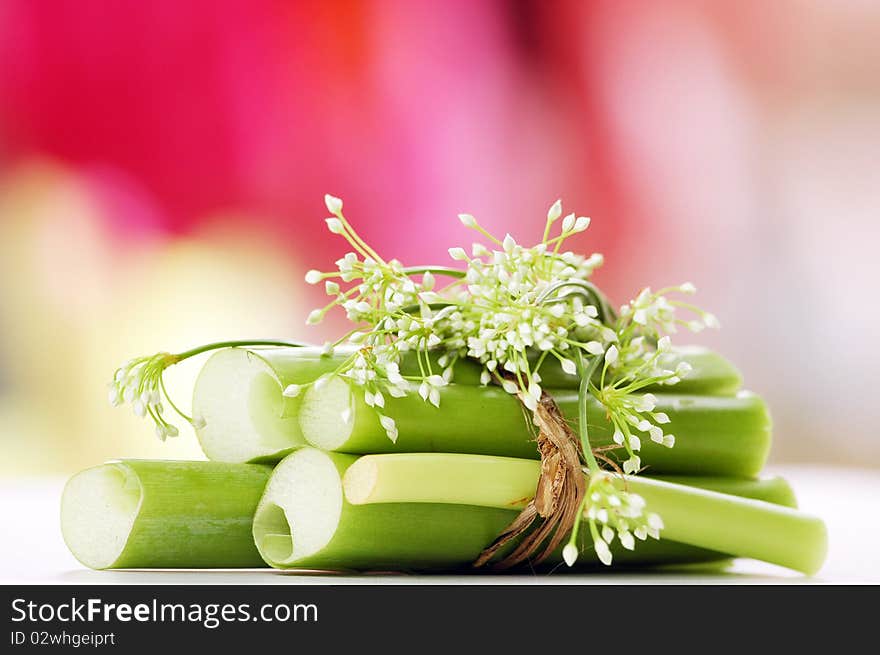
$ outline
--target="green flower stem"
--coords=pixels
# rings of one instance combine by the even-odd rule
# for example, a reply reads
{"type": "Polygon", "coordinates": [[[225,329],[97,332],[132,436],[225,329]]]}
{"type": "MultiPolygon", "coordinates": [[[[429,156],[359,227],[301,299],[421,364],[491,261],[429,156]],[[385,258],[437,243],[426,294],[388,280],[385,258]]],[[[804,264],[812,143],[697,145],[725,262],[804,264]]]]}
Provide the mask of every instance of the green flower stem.
{"type": "Polygon", "coordinates": [[[64,489],[61,504],[61,528],[66,545],[77,559],[90,568],[161,568],[258,567],[264,564],[252,540],[251,528],[254,511],[271,472],[269,466],[208,462],[124,460],[87,469],[73,476],[64,489]]]}
{"type": "MultiPolygon", "coordinates": [[[[821,520],[784,505],[792,495],[784,482],[701,478],[678,478],[676,482],[639,476],[616,478],[620,488],[643,497],[648,511],[659,513],[665,525],[661,538],[739,557],[754,558],[810,574],[822,567],[827,547],[826,528],[821,520]]],[[[507,458],[466,455],[417,453],[401,455],[365,455],[347,470],[343,483],[347,501],[360,504],[381,503],[445,503],[501,508],[522,507],[534,492],[540,469],[539,463],[507,458]]],[[[636,552],[645,545],[637,544],[636,552]]]]}
{"type": "MultiPolygon", "coordinates": [[[[311,445],[328,450],[358,454],[397,452],[441,452],[482,454],[537,459],[538,454],[529,417],[515,397],[496,387],[475,388],[462,385],[451,385],[441,388],[439,409],[412,395],[397,399],[388,398],[383,412],[396,420],[399,436],[396,442],[390,441],[379,422],[376,411],[365,404],[361,390],[340,379],[334,379],[320,389],[310,389],[304,397],[300,410],[300,426],[305,440],[311,445]],[[348,422],[343,416],[344,410],[351,410],[348,422]]],[[[771,439],[771,423],[764,402],[753,394],[742,393],[735,397],[657,395],[657,411],[667,412],[670,420],[668,428],[677,437],[673,449],[656,444],[644,435],[641,452],[642,461],[650,473],[662,473],[751,477],[758,474],[766,461],[771,439]]],[[[591,397],[586,407],[592,447],[613,446],[611,425],[601,404],[591,397]]],[[[577,391],[550,391],[569,420],[576,421],[579,412],[577,391]]]]}
{"type": "Polygon", "coordinates": [[[582,453],[591,474],[597,472],[600,468],[593,452],[591,443],[589,439],[589,418],[587,412],[588,405],[590,380],[595,372],[601,359],[596,356],[592,357],[589,367],[585,365],[582,353],[577,351],[577,368],[581,377],[578,394],[578,424],[582,453]]]}
{"type": "Polygon", "coordinates": [[[197,355],[216,350],[235,347],[275,347],[296,348],[303,347],[304,344],[296,342],[277,340],[229,340],[205,344],[177,354],[173,355],[175,362],[179,362],[197,355]]]}
{"type": "MultiPolygon", "coordinates": [[[[353,504],[347,499],[343,487],[343,475],[359,459],[355,456],[303,448],[290,454],[275,469],[254,517],[254,540],[266,562],[278,568],[293,569],[452,570],[470,566],[482,550],[495,539],[517,514],[517,509],[454,504],[417,502],[353,504]]],[[[650,565],[723,560],[727,557],[720,553],[663,539],[642,543],[632,552],[613,544],[615,565],[650,565]]],[[[772,500],[788,501],[791,495],[782,481],[769,484],[751,483],[750,491],[772,500]]],[[[408,473],[410,483],[403,482],[399,492],[416,494],[422,487],[421,476],[408,473]]],[[[528,474],[518,482],[529,496],[533,495],[536,476],[533,472],[528,490],[528,474]]],[[[454,492],[455,485],[438,479],[434,487],[437,493],[454,492]]],[[[489,492],[496,483],[494,475],[479,480],[477,488],[489,492]]],[[[599,564],[593,558],[582,557],[574,568],[589,567],[599,564]]],[[[560,550],[546,562],[551,567],[562,562],[560,550]]],[[[743,491],[750,483],[720,482],[740,486],[743,491]]],[[[515,465],[536,468],[535,461],[515,465]]],[[[428,456],[444,458],[448,455],[428,456]]]]}
{"type": "Polygon", "coordinates": [[[408,276],[419,275],[429,272],[434,275],[440,275],[460,279],[464,278],[466,274],[466,271],[441,265],[435,266],[421,266],[407,267],[402,270],[408,276]]]}

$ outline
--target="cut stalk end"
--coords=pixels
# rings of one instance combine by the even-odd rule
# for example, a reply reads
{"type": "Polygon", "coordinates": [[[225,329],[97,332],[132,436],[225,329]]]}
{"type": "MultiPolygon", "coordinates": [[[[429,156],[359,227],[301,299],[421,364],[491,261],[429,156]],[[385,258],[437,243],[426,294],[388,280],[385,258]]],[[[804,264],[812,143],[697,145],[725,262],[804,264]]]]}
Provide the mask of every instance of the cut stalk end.
{"type": "Polygon", "coordinates": [[[306,393],[302,402],[299,417],[299,424],[305,441],[318,448],[325,450],[335,450],[343,446],[352,434],[356,418],[354,393],[351,385],[337,377],[333,377],[320,387],[312,387],[306,393]]]}
{"type": "Polygon", "coordinates": [[[368,503],[372,501],[379,477],[379,467],[368,455],[361,458],[348,468],[343,478],[343,488],[345,497],[351,504],[356,505],[368,503]]]}
{"type": "Polygon", "coordinates": [[[286,399],[282,394],[282,385],[273,367],[255,351],[239,348],[218,351],[206,362],[199,375],[194,388],[193,401],[193,416],[204,420],[204,426],[196,430],[202,449],[210,460],[229,462],[242,462],[275,457],[302,443],[296,418],[285,418],[285,402],[294,402],[298,399],[286,399]]]}
{"type": "Polygon", "coordinates": [[[142,489],[138,478],[121,464],[109,463],[82,471],[71,478],[64,488],[61,506],[61,527],[64,540],[73,555],[85,566],[95,569],[110,568],[116,563],[126,546],[141,505],[142,489]]]}
{"type": "Polygon", "coordinates": [[[261,555],[269,565],[283,567],[289,563],[306,558],[324,548],[335,534],[342,513],[343,499],[341,476],[330,456],[319,451],[307,448],[292,453],[276,467],[256,511],[253,526],[254,540],[261,555]]]}

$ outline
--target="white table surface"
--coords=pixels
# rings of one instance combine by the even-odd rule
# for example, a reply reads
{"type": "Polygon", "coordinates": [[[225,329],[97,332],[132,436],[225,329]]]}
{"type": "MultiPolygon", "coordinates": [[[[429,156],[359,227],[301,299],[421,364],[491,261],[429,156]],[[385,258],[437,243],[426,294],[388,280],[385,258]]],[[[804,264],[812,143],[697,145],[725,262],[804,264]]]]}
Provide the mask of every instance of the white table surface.
{"type": "Polygon", "coordinates": [[[537,575],[426,576],[404,575],[301,575],[268,570],[156,571],[91,571],[79,564],[67,550],[62,540],[57,519],[60,495],[64,480],[57,478],[29,478],[0,480],[0,499],[4,530],[0,542],[0,584],[387,584],[511,584],[537,583],[582,584],[651,583],[672,584],[880,583],[880,471],[810,467],[772,467],[766,472],[784,475],[795,489],[801,509],[825,518],[829,531],[829,555],[824,567],[816,577],[808,578],[781,568],[749,560],[737,560],[723,572],[677,570],[658,572],[537,575]]]}

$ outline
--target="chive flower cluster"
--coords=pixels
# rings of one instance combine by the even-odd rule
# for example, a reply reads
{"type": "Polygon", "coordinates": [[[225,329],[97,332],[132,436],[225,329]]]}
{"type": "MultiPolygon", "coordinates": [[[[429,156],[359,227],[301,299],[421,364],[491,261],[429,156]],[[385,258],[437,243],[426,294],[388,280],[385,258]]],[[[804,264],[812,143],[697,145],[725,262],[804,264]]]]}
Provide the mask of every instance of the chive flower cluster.
{"type": "MultiPolygon", "coordinates": [[[[591,534],[593,547],[598,558],[604,564],[609,566],[612,562],[611,544],[616,536],[624,549],[632,551],[635,547],[636,539],[643,541],[650,537],[658,540],[664,523],[658,514],[646,512],[644,499],[636,493],[622,491],[612,476],[605,472],[598,472],[591,475],[586,495],[587,509],[585,517],[591,534]]],[[[571,567],[579,557],[575,532],[563,551],[563,559],[571,567]]]]}
{"type": "MultiPolygon", "coordinates": [[[[498,383],[506,392],[518,395],[525,407],[534,412],[543,394],[540,366],[553,357],[565,373],[576,375],[588,369],[590,378],[583,388],[603,405],[614,427],[613,441],[624,450],[623,473],[635,474],[641,469],[640,449],[643,437],[667,447],[674,447],[675,435],[666,431],[670,417],[655,410],[656,398],[642,390],[654,384],[674,385],[691,370],[686,362],[667,369],[670,335],[682,326],[694,331],[719,326],[716,317],[672,296],[695,293],[691,282],[654,291],[646,288],[616,312],[589,277],[604,261],[598,252],[586,257],[562,248],[566,239],[587,229],[591,219],[571,213],[563,217],[561,200],[554,202],[547,213],[542,241],[526,248],[508,234],[500,239],[488,232],[471,214],[459,214],[460,223],[480,234],[490,245],[474,242],[469,250],[458,246],[448,249],[451,259],[465,264],[465,270],[434,267],[405,268],[397,259],[386,261],[362,240],[345,217],[341,200],[328,194],[324,200],[332,216],[326,219],[329,230],[344,237],[354,249],[336,262],[337,271],[308,271],[306,281],[312,284],[323,282],[332,302],[310,313],[307,323],[316,324],[334,307],[341,307],[356,327],[325,349],[348,341],[362,346],[333,373],[312,383],[321,386],[332,374],[347,378],[364,389],[365,403],[375,408],[390,440],[398,437],[395,420],[385,412],[385,396],[400,397],[416,388],[423,399],[439,407],[442,387],[453,381],[455,362],[465,358],[481,363],[481,384],[498,383]],[[399,367],[401,354],[414,350],[420,373],[402,376],[399,367]],[[678,318],[677,310],[689,311],[689,318],[678,318]],[[452,281],[438,287],[440,275],[452,281]],[[434,366],[428,352],[439,353],[434,366]]],[[[582,506],[599,560],[611,563],[610,543],[616,535],[623,547],[633,549],[636,539],[658,538],[663,521],[655,514],[645,513],[642,499],[617,487],[589,455],[589,487],[582,506]]],[[[576,525],[564,553],[570,566],[577,558],[576,525]]],[[[306,385],[291,385],[284,393],[297,396],[306,385]]],[[[590,448],[585,426],[580,436],[585,449],[590,448]]]]}
{"type": "MultiPolygon", "coordinates": [[[[565,373],[577,374],[575,351],[579,349],[587,359],[602,358],[601,374],[589,390],[606,409],[615,427],[615,442],[625,450],[624,472],[637,472],[642,466],[638,455],[643,437],[672,448],[675,438],[661,427],[670,422],[664,413],[654,412],[655,397],[639,392],[650,384],[674,384],[690,371],[686,362],[671,370],[663,366],[671,344],[668,335],[683,326],[693,330],[717,326],[717,318],[688,303],[669,298],[671,293],[690,294],[696,291],[690,282],[654,292],[645,288],[616,315],[602,293],[588,280],[604,259],[598,252],[587,257],[562,249],[566,239],[587,229],[591,219],[571,213],[562,218],[562,201],[556,201],[548,210],[542,242],[530,247],[519,245],[509,233],[500,239],[487,232],[471,214],[461,214],[458,219],[492,244],[474,243],[469,252],[460,246],[448,249],[452,259],[466,264],[465,270],[424,267],[406,268],[396,259],[385,261],[359,237],[343,214],[341,200],[327,194],[324,201],[333,216],[326,219],[329,230],[344,237],[354,249],[336,262],[336,272],[308,271],[306,281],[313,284],[323,282],[332,302],[310,313],[307,323],[318,323],[333,307],[341,307],[356,327],[326,349],[348,341],[362,346],[333,373],[364,387],[366,403],[376,408],[389,439],[397,439],[395,420],[383,413],[385,396],[400,397],[415,387],[423,399],[439,407],[441,388],[453,380],[454,362],[466,357],[482,364],[481,383],[497,382],[510,394],[520,394],[526,407],[533,411],[542,394],[540,368],[548,357],[556,359],[565,373]],[[415,351],[420,374],[402,377],[397,365],[403,352],[415,351]],[[453,278],[448,285],[438,289],[437,276],[453,278]],[[689,321],[675,315],[678,308],[691,311],[689,321]],[[440,352],[435,367],[427,352],[440,352]],[[550,235],[558,222],[558,234],[550,235]]],[[[306,385],[293,385],[284,392],[297,396],[306,385]]]]}
{"type": "Polygon", "coordinates": [[[179,361],[180,356],[165,352],[137,358],[128,361],[115,371],[113,379],[109,384],[108,398],[111,405],[130,404],[136,415],[150,419],[154,424],[156,435],[163,441],[169,437],[176,437],[179,433],[178,428],[167,419],[162,401],[164,399],[174,411],[197,429],[203,427],[203,419],[190,417],[178,408],[168,394],[163,379],[164,370],[179,361]]]}

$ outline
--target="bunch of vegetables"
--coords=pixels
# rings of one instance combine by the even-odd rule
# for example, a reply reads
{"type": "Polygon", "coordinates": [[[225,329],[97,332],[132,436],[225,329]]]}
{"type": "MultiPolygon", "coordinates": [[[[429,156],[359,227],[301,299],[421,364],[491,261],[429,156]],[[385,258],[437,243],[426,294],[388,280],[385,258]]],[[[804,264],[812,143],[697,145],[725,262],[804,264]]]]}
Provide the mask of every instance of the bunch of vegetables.
{"type": "Polygon", "coordinates": [[[771,422],[763,400],[741,388],[741,377],[728,360],[704,348],[672,345],[676,332],[718,327],[716,318],[686,300],[696,289],[688,283],[655,291],[647,288],[617,310],[590,279],[602,255],[581,256],[563,248],[567,238],[588,228],[589,218],[563,214],[559,200],[549,208],[541,242],[525,248],[508,235],[498,240],[467,213],[458,218],[488,242],[448,251],[464,268],[405,265],[382,257],[361,239],[344,216],[340,199],[326,195],[329,230],[344,237],[352,248],[330,272],[308,271],[306,282],[323,285],[331,301],[307,317],[315,325],[331,310],[342,309],[353,325],[348,333],[319,347],[276,340],[216,342],[178,354],[163,353],[131,360],[118,369],[110,386],[110,402],[128,405],[154,423],[159,438],[178,436],[180,419],[192,425],[209,460],[205,462],[122,461],[86,470],[70,479],[62,500],[62,528],[70,549],[90,567],[230,567],[262,565],[298,569],[460,570],[466,568],[553,568],[686,563],[748,556],[811,574],[821,567],[827,546],[823,521],[796,510],[793,493],[784,479],[760,477],[770,446],[771,422]],[[181,411],[166,392],[162,375],[169,366],[211,350],[194,388],[192,416],[181,411]]]}

